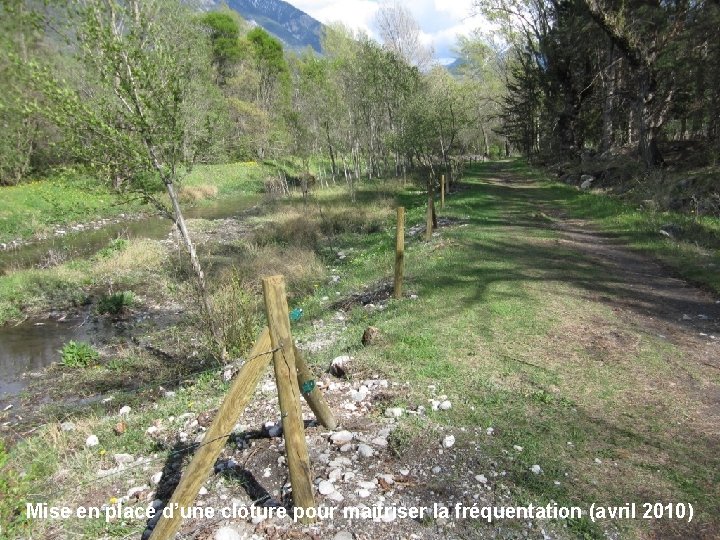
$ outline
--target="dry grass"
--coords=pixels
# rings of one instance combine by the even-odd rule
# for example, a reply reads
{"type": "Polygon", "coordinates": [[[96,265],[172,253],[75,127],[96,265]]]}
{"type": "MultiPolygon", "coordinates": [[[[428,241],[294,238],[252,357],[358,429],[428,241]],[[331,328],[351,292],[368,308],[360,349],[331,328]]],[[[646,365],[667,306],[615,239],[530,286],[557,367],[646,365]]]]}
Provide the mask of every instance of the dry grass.
{"type": "Polygon", "coordinates": [[[202,185],[183,186],[179,194],[180,201],[186,203],[192,203],[207,199],[218,197],[218,187],[213,185],[201,184],[202,185]]]}

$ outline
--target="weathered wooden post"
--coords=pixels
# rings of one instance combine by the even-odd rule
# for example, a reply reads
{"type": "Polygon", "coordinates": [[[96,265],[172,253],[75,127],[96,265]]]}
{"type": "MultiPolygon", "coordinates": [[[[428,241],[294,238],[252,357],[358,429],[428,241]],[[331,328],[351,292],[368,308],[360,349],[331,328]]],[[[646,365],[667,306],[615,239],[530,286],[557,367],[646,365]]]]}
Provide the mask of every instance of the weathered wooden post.
{"type": "Polygon", "coordinates": [[[311,470],[302,417],[294,345],[290,331],[290,325],[284,278],[280,276],[273,276],[262,279],[267,318],[272,348],[277,350],[272,354],[278,390],[286,452],[294,505],[304,510],[300,522],[307,523],[314,521],[307,516],[307,509],[315,507],[312,489],[311,470]]]}
{"type": "Polygon", "coordinates": [[[397,299],[402,298],[402,290],[404,271],[404,229],[405,211],[404,207],[398,207],[397,210],[396,248],[395,253],[395,265],[394,288],[393,296],[397,299]]]}
{"type": "Polygon", "coordinates": [[[441,208],[445,208],[445,195],[446,189],[445,181],[445,177],[444,173],[441,177],[441,208]]]}
{"type": "Polygon", "coordinates": [[[298,385],[303,396],[319,422],[328,429],[333,430],[337,427],[337,423],[321,392],[317,387],[312,373],[308,367],[300,351],[293,345],[294,349],[298,380],[298,385]]]}
{"type": "Polygon", "coordinates": [[[225,445],[229,434],[252,396],[272,357],[270,333],[265,327],[249,355],[247,362],[243,365],[233,382],[227,396],[221,405],[186,471],[183,475],[168,504],[173,510],[172,517],[161,517],[151,535],[150,540],[172,540],[182,523],[181,508],[188,508],[192,506],[200,489],[210,473],[220,452],[225,445]]]}

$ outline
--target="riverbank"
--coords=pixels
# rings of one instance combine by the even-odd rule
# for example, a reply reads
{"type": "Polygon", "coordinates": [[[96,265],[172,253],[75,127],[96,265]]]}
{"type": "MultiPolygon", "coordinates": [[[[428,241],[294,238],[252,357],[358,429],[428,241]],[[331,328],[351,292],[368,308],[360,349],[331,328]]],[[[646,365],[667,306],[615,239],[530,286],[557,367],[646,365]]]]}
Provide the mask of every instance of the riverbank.
{"type": "MultiPolygon", "coordinates": [[[[674,520],[566,519],[506,520],[489,525],[479,520],[448,519],[324,522],[307,529],[283,520],[186,523],[185,533],[198,527],[211,536],[222,525],[263,536],[332,536],[345,529],[377,538],[410,533],[426,539],[491,535],[567,538],[641,538],[658,534],[711,539],[720,530],[716,425],[720,419],[715,399],[720,387],[717,367],[720,309],[717,298],[687,284],[654,260],[627,245],[687,249],[682,265],[707,264],[706,257],[657,231],[658,241],[647,242],[656,216],[648,216],[635,238],[618,206],[604,205],[606,214],[591,220],[603,197],[542,181],[516,163],[475,166],[438,211],[441,225],[430,242],[423,241],[424,195],[421,188],[389,181],[361,185],[353,205],[342,188],[318,191],[306,207],[301,198],[278,202],[242,223],[252,229],[252,239],[229,237],[230,222],[197,221],[195,230],[205,240],[221,238],[207,255],[240,264],[234,275],[256,303],[260,276],[279,272],[291,277],[290,306],[304,309],[293,330],[315,371],[321,373],[335,357],[346,356],[347,381],[324,374],[317,379],[352,440],[343,453],[318,426],[307,428],[315,477],[332,483],[333,490],[317,498],[327,505],[443,506],[576,505],[656,502],[693,504],[693,522],[674,520]],[[393,208],[399,203],[407,207],[406,294],[402,301],[388,298],[394,259],[393,208]],[[365,346],[361,337],[369,326],[378,330],[365,346]]],[[[227,389],[220,368],[212,365],[189,310],[186,319],[142,336],[149,348],[125,344],[107,352],[98,367],[81,370],[56,365],[50,373],[66,390],[52,389],[54,402],[70,395],[95,398],[85,404],[45,409],[48,424],[28,435],[5,457],[8,474],[0,479],[13,498],[0,499],[0,513],[20,533],[26,525],[9,517],[23,498],[65,505],[100,505],[117,500],[165,500],[168,486],[154,480],[174,468],[172,455],[182,441],[198,438],[227,389]],[[85,445],[91,435],[98,437],[98,446],[85,445]],[[173,355],[164,360],[156,348],[173,355]]],[[[265,422],[278,422],[274,390],[266,380],[224,452],[279,500],[285,471],[277,437],[262,433],[265,422]]],[[[60,524],[40,520],[30,525],[37,536],[60,531],[90,536],[139,534],[145,525],[141,520],[118,521],[72,520],[60,524]]],[[[223,507],[229,499],[251,500],[237,474],[212,474],[201,499],[206,507],[223,507]]]]}
{"type": "MultiPolygon", "coordinates": [[[[138,219],[147,214],[154,214],[156,210],[140,201],[138,197],[120,195],[98,180],[78,171],[69,169],[56,172],[52,177],[28,182],[15,186],[0,186],[0,250],[16,249],[34,241],[64,236],[68,233],[89,230],[130,219],[138,219]]],[[[182,181],[181,198],[185,204],[201,204],[209,199],[232,196],[240,192],[257,193],[262,191],[263,179],[275,170],[275,164],[259,164],[255,162],[247,162],[217,165],[199,165],[182,181]]],[[[161,201],[165,196],[160,192],[161,201]]]]}

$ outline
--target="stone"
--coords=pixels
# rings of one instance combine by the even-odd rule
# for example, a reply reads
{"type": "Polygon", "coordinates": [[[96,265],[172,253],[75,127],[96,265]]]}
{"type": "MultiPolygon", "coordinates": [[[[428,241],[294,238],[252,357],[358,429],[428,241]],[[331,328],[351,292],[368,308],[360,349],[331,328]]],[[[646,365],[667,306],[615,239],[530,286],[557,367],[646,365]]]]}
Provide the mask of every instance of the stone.
{"type": "Polygon", "coordinates": [[[97,436],[95,435],[92,435],[88,436],[85,443],[86,447],[94,447],[98,445],[99,444],[99,440],[97,436]]]}
{"type": "Polygon", "coordinates": [[[367,458],[371,457],[374,455],[374,451],[369,445],[365,444],[362,444],[358,445],[358,452],[362,457],[367,458]]]}
{"type": "Polygon", "coordinates": [[[361,489],[357,490],[357,493],[360,498],[366,498],[370,496],[370,491],[366,489],[361,489]]]}
{"type": "Polygon", "coordinates": [[[358,402],[364,401],[367,397],[368,395],[367,388],[365,392],[359,391],[355,391],[351,392],[351,397],[353,401],[358,402]]]}
{"type": "Polygon", "coordinates": [[[156,426],[151,426],[146,429],[146,433],[149,435],[152,435],[158,432],[159,430],[160,429],[156,426]]]}
{"type": "Polygon", "coordinates": [[[376,446],[384,448],[385,447],[387,447],[388,443],[386,439],[381,437],[378,437],[371,440],[371,443],[376,446]]]}
{"type": "Polygon", "coordinates": [[[125,416],[129,415],[131,411],[131,407],[130,407],[126,405],[122,407],[121,407],[118,413],[120,417],[121,416],[125,416]]]}
{"type": "Polygon", "coordinates": [[[353,534],[347,531],[339,531],[333,538],[333,540],[353,540],[353,534]]]}
{"type": "Polygon", "coordinates": [[[481,474],[475,476],[475,480],[479,482],[480,483],[485,484],[487,483],[487,479],[485,475],[481,474]]]}
{"type": "Polygon", "coordinates": [[[340,493],[338,491],[334,491],[327,495],[328,500],[329,499],[337,502],[341,502],[344,500],[344,496],[340,493]]]}
{"type": "Polygon", "coordinates": [[[340,378],[345,378],[347,373],[348,365],[352,358],[348,355],[343,355],[336,357],[332,360],[328,371],[334,376],[340,378]]]}
{"type": "Polygon", "coordinates": [[[452,435],[448,435],[443,439],[442,444],[444,448],[448,448],[452,447],[455,443],[455,437],[452,435]]]}
{"type": "Polygon", "coordinates": [[[318,488],[318,492],[322,495],[328,495],[334,491],[335,491],[335,488],[331,482],[327,480],[323,480],[319,483],[318,488]]]}
{"type": "Polygon", "coordinates": [[[368,346],[373,345],[378,343],[380,339],[380,331],[377,327],[369,326],[363,333],[361,341],[364,346],[368,346]]]}
{"type": "Polygon", "coordinates": [[[389,408],[385,410],[385,417],[392,418],[400,418],[403,414],[403,409],[398,407],[394,407],[396,408],[389,408]]]}
{"type": "Polygon", "coordinates": [[[230,527],[226,526],[227,527],[222,527],[216,531],[214,536],[214,540],[244,540],[245,536],[240,534],[235,528],[230,527]]]}
{"type": "Polygon", "coordinates": [[[159,484],[161,480],[163,475],[162,471],[160,471],[152,475],[151,479],[151,483],[155,485],[159,484]]]}
{"type": "Polygon", "coordinates": [[[536,464],[529,469],[535,474],[538,475],[542,473],[542,470],[540,466],[536,464]]]}
{"type": "Polygon", "coordinates": [[[338,481],[342,479],[343,475],[343,473],[341,469],[335,469],[331,470],[328,476],[329,481],[332,482],[338,481]]]}
{"type": "Polygon", "coordinates": [[[452,405],[450,401],[448,400],[443,400],[438,406],[439,409],[442,410],[447,410],[451,409],[452,405]]]}
{"type": "Polygon", "coordinates": [[[514,445],[513,448],[515,450],[519,452],[521,452],[523,449],[523,447],[518,445],[514,445]]]}
{"type": "Polygon", "coordinates": [[[114,461],[119,465],[131,463],[134,461],[134,457],[132,455],[124,453],[113,454],[114,461]]]}
{"type": "Polygon", "coordinates": [[[340,452],[346,453],[351,451],[352,449],[352,444],[350,443],[349,443],[342,445],[340,448],[340,452]]]}
{"type": "Polygon", "coordinates": [[[337,446],[341,446],[350,443],[353,439],[353,434],[346,430],[333,433],[330,437],[330,441],[337,446]]]}
{"type": "Polygon", "coordinates": [[[590,175],[585,174],[580,177],[581,184],[580,185],[580,189],[586,190],[590,189],[595,179],[594,177],[590,175]]]}
{"type": "Polygon", "coordinates": [[[114,433],[117,435],[122,435],[127,430],[127,426],[126,422],[122,421],[116,423],[113,429],[114,433]]]}
{"type": "Polygon", "coordinates": [[[76,425],[72,422],[67,421],[69,422],[64,422],[60,424],[60,426],[61,430],[66,432],[73,431],[76,429],[76,425]]]}
{"type": "Polygon", "coordinates": [[[432,468],[432,472],[435,474],[436,474],[440,473],[442,469],[441,468],[440,466],[436,466],[432,468]]]}
{"type": "Polygon", "coordinates": [[[142,486],[134,487],[129,489],[127,493],[128,500],[129,499],[133,499],[133,497],[139,498],[141,494],[149,489],[148,485],[144,485],[142,486]]]}
{"type": "Polygon", "coordinates": [[[198,494],[199,496],[203,496],[208,494],[208,489],[203,486],[199,489],[198,494]]]}

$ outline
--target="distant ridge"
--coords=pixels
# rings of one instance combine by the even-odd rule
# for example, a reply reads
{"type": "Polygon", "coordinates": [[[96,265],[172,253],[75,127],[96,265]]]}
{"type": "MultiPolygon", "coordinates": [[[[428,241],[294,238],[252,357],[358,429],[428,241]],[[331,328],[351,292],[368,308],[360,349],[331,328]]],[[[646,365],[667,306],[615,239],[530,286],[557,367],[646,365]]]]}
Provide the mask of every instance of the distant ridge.
{"type": "Polygon", "coordinates": [[[240,14],[246,20],[253,21],[278,38],[291,49],[302,49],[308,46],[318,52],[322,52],[321,39],[324,26],[314,18],[285,1],[281,0],[227,0],[223,2],[213,0],[204,3],[207,8],[220,7],[223,3],[240,14]]]}

